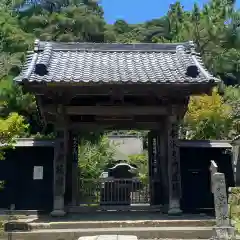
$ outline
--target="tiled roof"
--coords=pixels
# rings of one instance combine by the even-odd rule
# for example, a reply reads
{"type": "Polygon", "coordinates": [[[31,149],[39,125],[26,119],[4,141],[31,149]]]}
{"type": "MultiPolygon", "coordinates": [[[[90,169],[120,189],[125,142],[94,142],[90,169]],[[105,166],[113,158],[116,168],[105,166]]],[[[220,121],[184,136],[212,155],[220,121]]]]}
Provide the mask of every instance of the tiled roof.
{"type": "Polygon", "coordinates": [[[194,50],[194,46],[192,42],[175,44],[127,44],[91,43],[68,43],[46,42],[36,41],[34,51],[29,54],[26,62],[21,73],[15,80],[19,82],[27,81],[32,82],[94,82],[117,83],[121,82],[132,83],[146,83],[150,82],[161,83],[208,83],[218,82],[218,79],[214,78],[204,67],[200,57],[194,50]]]}
{"type": "Polygon", "coordinates": [[[240,135],[236,136],[232,141],[232,143],[235,143],[240,142],[240,135]]]}

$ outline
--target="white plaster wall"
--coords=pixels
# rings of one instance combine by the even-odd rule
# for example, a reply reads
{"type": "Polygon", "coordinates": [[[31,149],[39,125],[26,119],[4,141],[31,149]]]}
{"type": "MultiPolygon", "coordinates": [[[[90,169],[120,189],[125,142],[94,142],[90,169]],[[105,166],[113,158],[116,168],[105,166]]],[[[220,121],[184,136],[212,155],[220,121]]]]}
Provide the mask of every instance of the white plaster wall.
{"type": "Polygon", "coordinates": [[[143,143],[141,138],[140,137],[132,136],[109,136],[110,142],[112,144],[117,148],[117,150],[125,155],[141,154],[143,151],[143,143]]]}

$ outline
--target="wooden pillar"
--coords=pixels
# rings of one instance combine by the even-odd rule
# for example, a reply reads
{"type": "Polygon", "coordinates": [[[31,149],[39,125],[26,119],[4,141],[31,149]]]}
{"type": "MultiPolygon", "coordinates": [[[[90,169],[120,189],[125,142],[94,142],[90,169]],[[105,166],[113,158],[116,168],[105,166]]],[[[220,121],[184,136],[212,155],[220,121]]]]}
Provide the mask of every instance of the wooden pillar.
{"type": "Polygon", "coordinates": [[[78,198],[78,179],[78,149],[79,141],[78,134],[75,133],[73,136],[73,147],[72,152],[73,150],[72,161],[72,206],[77,206],[78,204],[79,199],[78,198]]]}
{"type": "Polygon", "coordinates": [[[162,195],[163,197],[162,186],[162,180],[161,182],[162,175],[160,159],[160,144],[161,140],[160,135],[160,131],[156,130],[158,131],[155,131],[155,139],[156,157],[155,163],[156,171],[155,169],[156,174],[155,179],[155,189],[156,195],[155,197],[156,205],[161,205],[163,204],[163,200],[162,195]]]}
{"type": "Polygon", "coordinates": [[[152,172],[153,167],[152,165],[153,159],[152,161],[153,157],[153,133],[151,130],[148,134],[148,167],[149,173],[148,171],[149,175],[149,184],[150,200],[150,205],[154,205],[154,188],[152,178],[153,180],[153,170],[152,172]]]}
{"type": "Polygon", "coordinates": [[[158,131],[150,131],[148,135],[148,147],[149,167],[149,175],[150,195],[150,204],[153,205],[160,205],[161,203],[161,179],[159,155],[159,149],[160,151],[159,144],[158,131]]]}
{"type": "Polygon", "coordinates": [[[168,170],[167,172],[168,166],[168,153],[167,149],[168,143],[168,137],[167,133],[168,133],[167,129],[163,124],[162,127],[161,132],[159,132],[159,156],[160,167],[161,183],[161,187],[162,191],[161,192],[161,196],[163,208],[163,212],[168,212],[169,198],[169,183],[168,170]]]}
{"type": "Polygon", "coordinates": [[[160,144],[159,131],[157,130],[155,131],[154,132],[153,144],[154,148],[154,160],[153,165],[154,163],[154,170],[153,168],[154,173],[154,177],[153,179],[155,196],[154,197],[154,201],[155,205],[159,205],[158,206],[162,204],[161,200],[162,198],[161,178],[160,161],[160,144]]]}
{"type": "Polygon", "coordinates": [[[176,116],[170,116],[168,119],[168,166],[169,188],[169,205],[168,214],[171,215],[177,215],[182,213],[180,207],[181,191],[180,160],[178,141],[178,137],[179,123],[176,116]]]}
{"type": "Polygon", "coordinates": [[[72,183],[72,171],[73,153],[73,135],[72,131],[69,131],[68,140],[68,149],[69,149],[67,157],[66,170],[66,182],[65,198],[65,205],[70,206],[72,202],[72,190],[73,192],[72,183]]]}
{"type": "Polygon", "coordinates": [[[58,112],[57,121],[55,126],[56,130],[56,135],[57,141],[54,154],[54,184],[53,188],[54,195],[53,210],[51,213],[52,216],[63,216],[66,214],[65,211],[64,195],[65,195],[66,173],[66,166],[68,154],[68,145],[69,133],[67,125],[64,108],[62,105],[57,108],[58,112]]]}

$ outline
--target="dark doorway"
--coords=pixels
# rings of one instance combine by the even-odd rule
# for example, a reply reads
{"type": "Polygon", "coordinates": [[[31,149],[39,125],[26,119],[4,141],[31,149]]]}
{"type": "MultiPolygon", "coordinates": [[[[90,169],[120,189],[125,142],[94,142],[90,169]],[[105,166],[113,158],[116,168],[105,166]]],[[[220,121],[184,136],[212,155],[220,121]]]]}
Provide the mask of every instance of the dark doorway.
{"type": "Polygon", "coordinates": [[[16,174],[15,171],[16,170],[15,163],[12,158],[8,160],[10,161],[0,160],[0,180],[1,184],[0,191],[0,208],[9,208],[14,198],[14,193],[13,189],[15,188],[15,181],[14,179],[16,174]]]}
{"type": "Polygon", "coordinates": [[[198,211],[202,212],[209,211],[213,210],[214,206],[213,194],[211,192],[210,173],[209,169],[211,160],[215,161],[219,167],[219,171],[224,173],[226,178],[227,188],[234,185],[234,181],[231,157],[231,152],[225,149],[219,148],[202,148],[184,147],[180,149],[181,169],[182,191],[181,208],[186,212],[191,212],[198,211]]]}

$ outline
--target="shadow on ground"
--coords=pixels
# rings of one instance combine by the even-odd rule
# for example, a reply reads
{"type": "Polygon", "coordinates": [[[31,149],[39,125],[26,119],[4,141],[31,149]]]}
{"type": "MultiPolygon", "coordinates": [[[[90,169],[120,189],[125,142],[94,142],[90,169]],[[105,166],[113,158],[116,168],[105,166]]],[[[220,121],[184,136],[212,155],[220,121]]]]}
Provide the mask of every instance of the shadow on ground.
{"type": "Polygon", "coordinates": [[[46,222],[44,223],[50,222],[81,221],[139,221],[143,220],[145,221],[152,220],[206,220],[210,219],[209,220],[213,219],[213,216],[204,214],[186,214],[179,216],[168,216],[167,214],[163,214],[159,212],[155,213],[143,212],[99,212],[91,213],[93,212],[89,212],[87,213],[69,214],[63,217],[57,217],[59,218],[49,216],[48,214],[40,214],[39,213],[38,218],[31,222],[46,222]]]}

